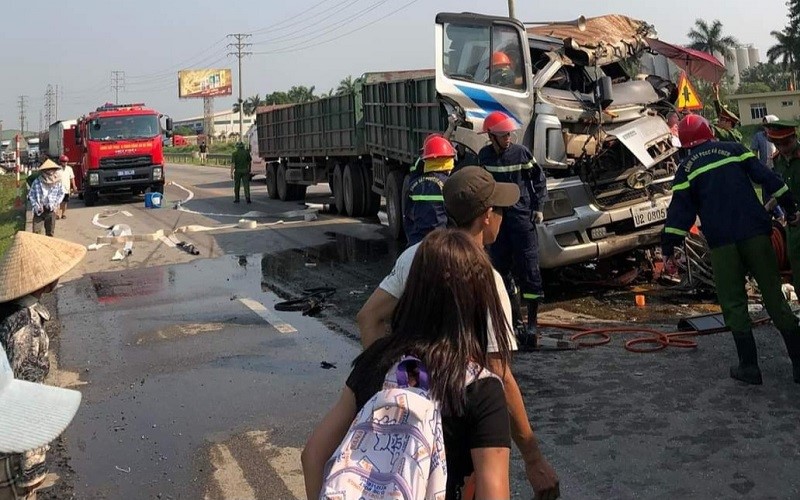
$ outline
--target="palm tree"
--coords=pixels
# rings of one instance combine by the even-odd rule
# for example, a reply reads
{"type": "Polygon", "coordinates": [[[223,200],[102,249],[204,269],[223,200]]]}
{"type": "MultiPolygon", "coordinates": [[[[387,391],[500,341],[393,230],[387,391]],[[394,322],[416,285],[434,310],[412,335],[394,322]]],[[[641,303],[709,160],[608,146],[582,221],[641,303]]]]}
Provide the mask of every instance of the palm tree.
{"type": "Polygon", "coordinates": [[[302,103],[316,100],[318,98],[314,94],[315,86],[308,87],[302,86],[294,86],[287,92],[290,102],[297,103],[302,103]]]}
{"type": "Polygon", "coordinates": [[[333,88],[332,87],[329,91],[321,93],[319,97],[322,98],[327,98],[336,95],[333,88]]]}
{"type": "Polygon", "coordinates": [[[348,75],[348,76],[340,81],[339,85],[336,90],[336,95],[340,95],[354,92],[356,86],[357,80],[353,79],[352,75],[348,75]]]}
{"type": "Polygon", "coordinates": [[[796,73],[798,62],[796,55],[800,49],[800,37],[788,29],[781,31],[771,31],[771,35],[776,39],[777,43],[768,49],[767,56],[770,63],[776,63],[778,60],[782,69],[789,72],[791,76],[792,87],[796,89],[796,73]]]}
{"type": "Polygon", "coordinates": [[[259,94],[257,94],[245,100],[243,104],[243,113],[248,116],[252,115],[256,112],[257,108],[263,104],[263,100],[261,98],[259,94]]]}
{"type": "Polygon", "coordinates": [[[687,35],[692,42],[690,46],[692,49],[704,51],[713,54],[719,53],[726,59],[730,59],[734,57],[734,50],[738,43],[736,39],[729,35],[723,36],[722,32],[723,28],[722,24],[719,20],[715,20],[710,24],[701,19],[696,19],[694,28],[690,29],[687,35]]]}

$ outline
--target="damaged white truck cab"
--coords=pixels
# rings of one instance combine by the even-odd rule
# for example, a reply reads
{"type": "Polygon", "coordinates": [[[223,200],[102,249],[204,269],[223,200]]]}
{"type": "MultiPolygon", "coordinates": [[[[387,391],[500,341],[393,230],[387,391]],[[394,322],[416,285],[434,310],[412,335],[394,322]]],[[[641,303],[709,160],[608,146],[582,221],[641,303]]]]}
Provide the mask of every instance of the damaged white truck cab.
{"type": "Polygon", "coordinates": [[[672,182],[677,162],[669,128],[658,110],[663,98],[647,80],[631,80],[620,63],[645,49],[644,37],[653,34],[647,24],[621,16],[605,16],[587,20],[585,30],[569,25],[550,25],[529,29],[514,19],[470,14],[440,13],[436,19],[436,89],[449,114],[456,118],[456,127],[451,137],[458,147],[461,164],[477,164],[477,151],[489,142],[481,132],[484,117],[493,111],[502,111],[516,119],[522,126],[517,140],[530,148],[548,178],[549,199],[545,207],[545,224],[538,226],[541,267],[550,268],[584,262],[657,243],[671,195],[672,182]]]}

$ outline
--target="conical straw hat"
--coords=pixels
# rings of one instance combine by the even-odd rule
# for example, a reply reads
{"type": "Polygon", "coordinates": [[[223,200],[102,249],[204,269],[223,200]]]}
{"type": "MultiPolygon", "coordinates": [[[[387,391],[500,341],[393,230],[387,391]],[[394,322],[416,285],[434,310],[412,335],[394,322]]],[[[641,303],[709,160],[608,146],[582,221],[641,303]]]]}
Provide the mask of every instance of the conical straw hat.
{"type": "Polygon", "coordinates": [[[49,159],[46,159],[39,168],[40,172],[41,170],[56,169],[61,169],[61,167],[57,164],[49,159]]]}
{"type": "Polygon", "coordinates": [[[85,247],[62,239],[45,236],[19,230],[15,235],[11,245],[5,254],[0,260],[0,302],[5,302],[22,297],[30,293],[40,289],[58,279],[80,262],[87,252],[85,247]]]}

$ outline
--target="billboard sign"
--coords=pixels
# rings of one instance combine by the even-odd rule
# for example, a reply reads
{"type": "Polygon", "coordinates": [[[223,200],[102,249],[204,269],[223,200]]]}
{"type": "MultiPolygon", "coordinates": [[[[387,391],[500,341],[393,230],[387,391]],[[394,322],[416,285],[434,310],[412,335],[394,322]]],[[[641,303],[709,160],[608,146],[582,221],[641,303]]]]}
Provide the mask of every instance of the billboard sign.
{"type": "Polygon", "coordinates": [[[179,94],[179,98],[188,98],[211,97],[224,96],[232,94],[232,78],[230,69],[202,69],[198,70],[185,70],[179,71],[178,78],[179,94]]]}

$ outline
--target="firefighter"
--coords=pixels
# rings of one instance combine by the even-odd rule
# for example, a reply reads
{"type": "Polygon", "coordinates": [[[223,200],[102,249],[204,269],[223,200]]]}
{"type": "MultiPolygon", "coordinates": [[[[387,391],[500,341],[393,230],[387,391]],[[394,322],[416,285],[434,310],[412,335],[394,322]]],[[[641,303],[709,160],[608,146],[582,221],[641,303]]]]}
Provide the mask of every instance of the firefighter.
{"type": "MultiPolygon", "coordinates": [[[[796,124],[788,121],[775,121],[765,124],[766,135],[768,139],[775,147],[777,151],[772,159],[775,172],[782,177],[789,189],[796,198],[800,195],[800,146],[796,132],[796,124]]],[[[793,273],[792,281],[796,292],[800,294],[800,227],[788,227],[787,232],[788,255],[793,273]]]]}
{"type": "Polygon", "coordinates": [[[719,94],[719,85],[715,84],[713,88],[715,97],[714,106],[718,117],[717,122],[713,127],[714,134],[718,141],[742,143],[743,139],[741,132],[735,128],[741,123],[739,117],[722,104],[719,94]]]}
{"type": "Polygon", "coordinates": [[[759,201],[753,188],[753,182],[762,185],[765,193],[773,195],[787,214],[787,221],[794,226],[800,221],[795,198],[779,177],[760,163],[753,153],[740,144],[716,141],[710,125],[701,115],[686,116],[679,124],[679,137],[683,148],[688,148],[688,154],[675,175],[672,200],[669,207],[662,239],[662,247],[667,271],[676,269],[674,250],[683,240],[699,214],[704,235],[710,247],[715,285],[726,325],[732,332],[740,363],[731,367],[730,376],[745,383],[757,385],[762,383],[762,376],[758,366],[756,345],[751,328],[745,282],[748,273],[755,278],[772,321],[783,337],[793,364],[794,381],[800,383],[800,326],[783,295],[777,260],[770,238],[772,230],[771,217],[759,201]]]}
{"type": "Polygon", "coordinates": [[[425,140],[421,157],[422,161],[422,168],[417,162],[415,175],[409,175],[408,194],[404,204],[404,228],[409,247],[418,243],[430,232],[439,227],[446,227],[447,219],[442,192],[443,186],[454,166],[455,151],[450,141],[439,135],[431,135],[425,140]]]}
{"type": "MultiPolygon", "coordinates": [[[[537,342],[537,319],[539,303],[543,296],[542,282],[539,266],[537,225],[543,222],[543,205],[547,197],[546,181],[543,171],[536,163],[530,150],[526,147],[512,142],[511,133],[519,129],[517,122],[503,112],[496,111],[489,114],[484,121],[482,132],[488,134],[490,143],[479,151],[479,162],[499,182],[510,182],[518,185],[521,193],[519,201],[512,207],[506,209],[497,240],[489,247],[493,264],[504,278],[512,293],[515,287],[511,286],[509,278],[511,273],[521,292],[521,296],[527,307],[527,326],[523,333],[518,330],[519,343],[526,348],[535,347],[537,342]]],[[[518,308],[515,312],[515,327],[521,323],[521,315],[518,308]]]]}

